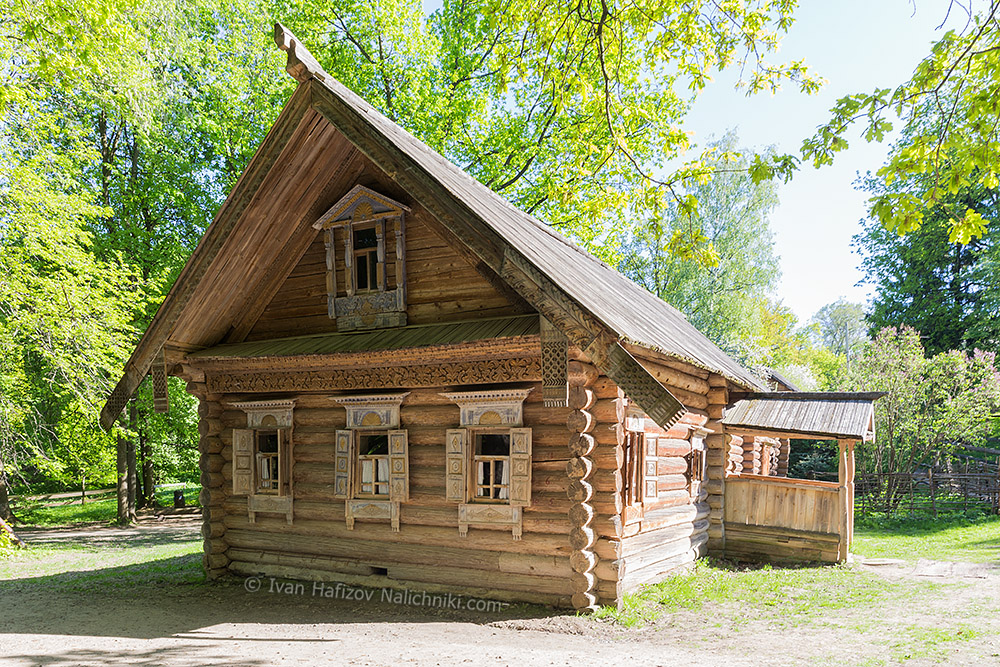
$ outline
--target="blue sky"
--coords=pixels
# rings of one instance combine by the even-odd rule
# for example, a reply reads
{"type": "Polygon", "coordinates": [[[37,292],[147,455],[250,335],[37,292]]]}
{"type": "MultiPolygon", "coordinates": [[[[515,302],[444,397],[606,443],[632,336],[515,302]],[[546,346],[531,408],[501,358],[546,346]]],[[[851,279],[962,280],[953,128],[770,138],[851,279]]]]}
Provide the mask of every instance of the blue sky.
{"type": "MultiPolygon", "coordinates": [[[[807,64],[829,82],[819,93],[808,97],[790,86],[773,96],[765,94],[749,98],[733,88],[736,75],[721,75],[700,95],[685,123],[700,144],[711,134],[720,135],[729,127],[737,128],[742,144],[757,148],[775,144],[781,152],[797,153],[803,139],[825,120],[836,99],[848,93],[869,91],[875,87],[893,87],[906,79],[944,29],[936,29],[946,16],[948,1],[912,3],[908,0],[840,0],[803,2],[795,13],[796,20],[774,61],[805,59],[807,64]]],[[[782,276],[776,295],[805,323],[824,305],[843,297],[855,302],[866,302],[869,288],[855,286],[862,276],[858,269],[859,259],[849,245],[866,211],[864,194],[853,187],[858,173],[876,170],[884,161],[887,145],[865,143],[855,132],[848,150],[840,154],[832,167],[803,166],[790,183],[779,188],[781,204],[771,217],[782,276]]]]}

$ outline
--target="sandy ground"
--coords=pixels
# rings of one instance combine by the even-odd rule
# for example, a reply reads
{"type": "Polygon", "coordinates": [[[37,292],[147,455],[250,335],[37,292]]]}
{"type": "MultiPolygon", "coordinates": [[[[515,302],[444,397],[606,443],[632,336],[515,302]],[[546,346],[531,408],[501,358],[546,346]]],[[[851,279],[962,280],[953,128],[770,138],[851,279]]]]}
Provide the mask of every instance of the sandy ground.
{"type": "MultiPolygon", "coordinates": [[[[71,573],[40,576],[25,573],[25,577],[0,582],[0,665],[270,665],[279,664],[386,665],[682,665],[689,667],[723,665],[888,664],[889,637],[884,648],[856,626],[858,610],[839,610],[821,623],[794,624],[767,618],[746,618],[740,627],[695,613],[675,613],[642,630],[625,630],[613,624],[532,607],[485,612],[432,608],[382,601],[377,591],[371,600],[348,600],[344,590],[334,599],[319,596],[309,583],[297,590],[259,579],[259,591],[243,582],[148,584],[73,587],[71,573]]],[[[96,545],[141,546],[197,539],[198,521],[181,517],[126,530],[95,528],[25,532],[26,541],[43,544],[71,540],[96,545]]],[[[942,614],[964,613],[972,604],[993,615],[1000,604],[1000,575],[976,569],[968,578],[975,585],[957,586],[930,609],[869,609],[865,613],[908,621],[925,617],[931,625],[942,614]]],[[[973,642],[962,642],[953,655],[916,656],[905,664],[1000,664],[1000,628],[992,627],[973,642]]],[[[889,580],[916,576],[915,567],[889,564],[874,568],[889,580]]],[[[948,571],[952,578],[968,573],[948,571]]]]}

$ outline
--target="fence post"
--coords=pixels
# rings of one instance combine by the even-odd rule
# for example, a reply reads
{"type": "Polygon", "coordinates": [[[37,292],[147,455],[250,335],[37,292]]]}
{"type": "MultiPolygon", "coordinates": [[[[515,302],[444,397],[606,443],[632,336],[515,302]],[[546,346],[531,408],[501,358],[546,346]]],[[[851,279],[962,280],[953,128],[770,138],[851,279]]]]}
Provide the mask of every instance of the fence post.
{"type": "Polygon", "coordinates": [[[937,518],[936,504],[935,491],[935,485],[933,473],[933,467],[928,468],[928,474],[929,488],[932,512],[933,517],[937,518]]]}

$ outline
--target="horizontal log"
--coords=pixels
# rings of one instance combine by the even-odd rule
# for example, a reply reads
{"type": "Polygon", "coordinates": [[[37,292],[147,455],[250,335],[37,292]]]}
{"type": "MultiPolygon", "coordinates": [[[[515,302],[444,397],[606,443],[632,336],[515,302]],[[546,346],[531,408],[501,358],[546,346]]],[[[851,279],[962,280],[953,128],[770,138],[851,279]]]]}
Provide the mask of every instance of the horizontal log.
{"type": "Polygon", "coordinates": [[[646,360],[640,360],[645,369],[672,393],[677,390],[699,395],[708,395],[709,387],[707,380],[694,376],[682,371],[660,364],[646,360]]]}
{"type": "MultiPolygon", "coordinates": [[[[354,575],[310,568],[236,561],[232,561],[229,568],[233,573],[244,576],[267,575],[279,578],[307,581],[340,582],[355,586],[365,586],[373,588],[397,588],[401,590],[411,589],[432,594],[445,594],[450,593],[469,597],[514,602],[525,602],[567,608],[572,607],[569,595],[550,594],[534,590],[505,590],[500,587],[478,587],[449,582],[429,581],[425,577],[421,579],[407,579],[400,575],[412,575],[412,572],[400,568],[386,576],[370,576],[354,575]]],[[[376,591],[376,595],[381,602],[381,592],[376,591]]],[[[482,580],[478,578],[471,581],[482,580]]]]}
{"type": "Polygon", "coordinates": [[[572,550],[565,535],[530,534],[519,540],[513,540],[510,531],[478,530],[473,526],[466,537],[460,537],[456,528],[410,525],[403,525],[399,532],[391,532],[388,523],[356,523],[352,531],[342,520],[324,521],[297,520],[291,525],[279,518],[259,517],[254,524],[245,516],[226,516],[226,540],[231,546],[269,549],[276,544],[281,545],[280,551],[338,557],[355,557],[360,559],[370,553],[374,559],[407,563],[420,562],[435,562],[435,558],[465,554],[462,561],[480,558],[481,567],[496,568],[499,552],[569,557],[572,550]]]}
{"type": "Polygon", "coordinates": [[[688,440],[669,438],[659,438],[657,441],[657,456],[664,457],[681,457],[685,456],[691,452],[691,444],[688,440]]]}
{"type": "Polygon", "coordinates": [[[688,484],[688,478],[684,475],[670,474],[672,475],[661,475],[657,477],[657,490],[658,494],[665,491],[673,491],[687,488],[688,484]]]}
{"type": "Polygon", "coordinates": [[[684,458],[663,456],[656,459],[657,473],[659,476],[676,474],[685,475],[688,470],[688,463],[684,458]]]}

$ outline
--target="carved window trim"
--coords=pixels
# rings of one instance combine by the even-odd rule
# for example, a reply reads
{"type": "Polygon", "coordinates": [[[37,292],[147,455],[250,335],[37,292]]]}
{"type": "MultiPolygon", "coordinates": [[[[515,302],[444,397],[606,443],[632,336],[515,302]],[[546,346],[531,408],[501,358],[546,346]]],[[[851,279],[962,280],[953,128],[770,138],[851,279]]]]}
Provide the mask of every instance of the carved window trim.
{"type": "Polygon", "coordinates": [[[532,389],[470,391],[440,394],[459,405],[459,428],[448,430],[446,440],[446,491],[448,499],[458,503],[460,536],[467,536],[469,527],[477,525],[509,526],[514,540],[522,538],[522,508],[530,505],[531,487],[531,428],[523,428],[523,402],[532,389]],[[478,474],[477,438],[489,434],[506,434],[510,440],[509,456],[502,457],[508,477],[506,498],[477,498],[478,474]]]}
{"type": "Polygon", "coordinates": [[[263,512],[284,514],[289,525],[293,522],[293,499],[292,472],[294,463],[293,446],[293,426],[294,400],[268,400],[230,403],[231,407],[244,411],[247,416],[247,429],[233,429],[233,495],[246,495],[249,522],[256,522],[256,513],[263,512]],[[264,492],[261,487],[261,469],[262,457],[259,450],[261,435],[274,432],[277,437],[277,453],[276,457],[278,489],[264,492]]]}
{"type": "MultiPolygon", "coordinates": [[[[364,186],[357,185],[329,209],[313,226],[324,231],[327,254],[327,281],[328,315],[337,322],[337,331],[348,331],[402,326],[406,325],[405,216],[409,208],[364,186]],[[375,285],[371,285],[370,274],[366,274],[366,287],[361,289],[358,274],[360,253],[354,249],[355,232],[374,228],[376,239],[375,255],[376,260],[375,285]],[[345,284],[340,290],[336,279],[338,265],[343,265],[345,284]],[[342,237],[342,256],[337,244],[338,232],[342,237]],[[396,286],[388,288],[390,273],[396,286]],[[393,251],[393,262],[389,261],[390,247],[393,251]]],[[[371,251],[364,253],[366,266],[371,262],[371,251]]]]}
{"type": "Polygon", "coordinates": [[[712,432],[708,429],[701,427],[691,430],[690,437],[691,451],[687,456],[688,467],[687,471],[689,495],[695,503],[702,499],[707,497],[707,491],[705,487],[707,480],[707,449],[705,438],[712,432]]]}
{"type": "Polygon", "coordinates": [[[356,396],[335,396],[330,398],[344,407],[346,412],[345,429],[336,431],[334,496],[345,500],[345,520],[349,529],[353,529],[356,519],[389,521],[392,532],[400,531],[400,504],[409,500],[408,434],[406,430],[400,428],[400,405],[410,392],[356,396]],[[388,495],[370,494],[362,492],[362,458],[360,446],[362,435],[386,433],[388,440],[388,495]]]}

